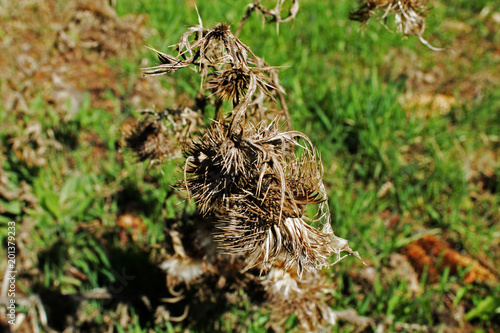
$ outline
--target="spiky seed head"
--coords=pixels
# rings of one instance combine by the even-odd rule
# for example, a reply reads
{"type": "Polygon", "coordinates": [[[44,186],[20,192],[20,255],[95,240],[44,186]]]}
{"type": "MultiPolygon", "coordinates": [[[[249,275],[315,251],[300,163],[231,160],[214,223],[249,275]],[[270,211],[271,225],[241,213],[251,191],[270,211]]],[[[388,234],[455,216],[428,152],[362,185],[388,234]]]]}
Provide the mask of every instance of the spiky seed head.
{"type": "Polygon", "coordinates": [[[240,68],[233,68],[223,71],[217,71],[215,74],[207,84],[207,89],[213,91],[216,96],[223,100],[231,100],[237,104],[241,98],[247,90],[249,81],[249,74],[240,68]]]}
{"type": "Polygon", "coordinates": [[[210,31],[211,35],[210,37],[216,40],[220,40],[221,41],[226,39],[229,34],[231,34],[230,29],[231,26],[227,24],[223,23],[219,23],[210,31]]]}
{"type": "Polygon", "coordinates": [[[315,269],[328,265],[328,260],[333,253],[337,254],[344,250],[344,245],[331,231],[329,213],[325,207],[326,194],[321,182],[322,170],[308,139],[301,132],[281,132],[275,122],[267,126],[261,125],[256,127],[248,123],[238,135],[231,132],[228,127],[216,122],[207,132],[201,140],[194,143],[186,152],[185,177],[186,186],[195,200],[200,213],[214,220],[216,230],[214,238],[223,253],[246,255],[248,268],[257,266],[264,270],[268,270],[279,256],[284,256],[288,266],[296,264],[301,273],[303,269],[315,269]],[[314,217],[309,219],[304,213],[307,205],[317,205],[319,213],[314,217]],[[306,152],[302,155],[297,155],[295,149],[300,146],[306,152]],[[319,224],[320,230],[310,224],[319,224]],[[325,222],[328,228],[321,227],[325,222]]]}

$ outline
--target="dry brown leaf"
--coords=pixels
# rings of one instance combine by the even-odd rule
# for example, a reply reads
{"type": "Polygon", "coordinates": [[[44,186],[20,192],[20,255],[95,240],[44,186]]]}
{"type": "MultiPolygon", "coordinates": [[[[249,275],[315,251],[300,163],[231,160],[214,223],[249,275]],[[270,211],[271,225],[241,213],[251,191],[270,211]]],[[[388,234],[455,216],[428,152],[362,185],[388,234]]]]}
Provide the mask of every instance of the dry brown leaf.
{"type": "Polygon", "coordinates": [[[485,283],[495,283],[499,280],[491,271],[482,265],[475,259],[469,256],[460,253],[450,248],[446,242],[439,238],[433,235],[426,235],[420,239],[409,244],[403,249],[403,253],[408,259],[420,275],[427,268],[430,280],[435,282],[439,280],[445,267],[449,267],[451,275],[456,275],[460,269],[467,269],[464,279],[464,283],[480,282],[485,283]],[[438,259],[442,257],[441,265],[438,266],[438,259]]]}

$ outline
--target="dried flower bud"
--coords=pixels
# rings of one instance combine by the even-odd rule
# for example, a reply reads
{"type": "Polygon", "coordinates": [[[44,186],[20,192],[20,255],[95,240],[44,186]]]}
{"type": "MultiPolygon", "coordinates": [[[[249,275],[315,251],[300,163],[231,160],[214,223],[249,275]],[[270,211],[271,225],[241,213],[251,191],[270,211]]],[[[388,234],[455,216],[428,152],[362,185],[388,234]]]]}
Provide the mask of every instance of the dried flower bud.
{"type": "Polygon", "coordinates": [[[225,100],[230,100],[237,104],[242,96],[244,95],[247,90],[249,81],[248,73],[246,73],[240,68],[236,68],[223,71],[217,71],[213,76],[210,81],[208,81],[206,88],[214,92],[220,99],[225,100]]]}
{"type": "Polygon", "coordinates": [[[333,286],[327,282],[325,276],[317,272],[310,272],[306,273],[302,276],[295,274],[296,269],[287,270],[282,266],[276,266],[271,269],[268,274],[261,279],[267,295],[268,301],[268,307],[271,313],[270,323],[275,332],[282,332],[285,320],[294,313],[297,316],[301,329],[308,332],[315,331],[323,331],[330,325],[335,325],[336,321],[335,313],[327,303],[328,294],[332,292],[333,286]]]}

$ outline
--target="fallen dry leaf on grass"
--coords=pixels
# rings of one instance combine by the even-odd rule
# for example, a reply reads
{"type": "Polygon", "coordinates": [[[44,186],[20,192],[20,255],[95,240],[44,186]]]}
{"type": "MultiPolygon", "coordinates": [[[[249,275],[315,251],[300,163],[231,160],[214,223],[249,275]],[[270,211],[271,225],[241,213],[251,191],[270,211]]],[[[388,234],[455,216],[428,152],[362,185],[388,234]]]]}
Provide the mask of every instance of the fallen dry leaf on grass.
{"type": "Polygon", "coordinates": [[[439,280],[445,267],[449,267],[451,275],[456,275],[461,268],[467,270],[464,276],[464,283],[468,284],[473,282],[486,283],[497,283],[498,279],[490,270],[482,265],[475,259],[467,255],[464,255],[450,248],[448,244],[443,240],[433,235],[427,235],[407,245],[402,252],[408,259],[419,274],[422,274],[425,269],[427,269],[430,280],[435,282],[439,280]],[[442,263],[439,265],[439,260],[442,263]]]}

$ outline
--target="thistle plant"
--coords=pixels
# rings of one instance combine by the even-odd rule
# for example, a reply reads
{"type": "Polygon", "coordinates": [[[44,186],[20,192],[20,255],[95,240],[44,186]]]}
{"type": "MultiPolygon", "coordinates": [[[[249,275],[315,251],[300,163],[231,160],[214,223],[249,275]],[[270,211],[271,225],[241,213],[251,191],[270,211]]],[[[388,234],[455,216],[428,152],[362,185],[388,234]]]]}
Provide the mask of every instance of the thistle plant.
{"type": "Polygon", "coordinates": [[[305,135],[296,131],[280,132],[275,122],[257,127],[250,123],[232,134],[230,124],[225,126],[217,121],[208,130],[200,141],[195,141],[186,152],[185,175],[185,185],[196,202],[199,212],[214,223],[216,229],[215,240],[223,252],[248,257],[248,267],[259,266],[263,269],[269,268],[278,257],[284,256],[287,268],[296,263],[300,274],[303,268],[315,270],[329,265],[328,259],[335,253],[340,260],[340,251],[352,252],[345,241],[335,236],[331,230],[325,192],[321,179],[321,166],[311,142],[305,135]],[[316,205],[318,213],[311,219],[304,214],[306,206],[316,205]],[[300,147],[304,149],[303,155],[296,155],[294,149],[300,147]],[[311,225],[316,224],[319,230],[311,225]]]}
{"type": "Polygon", "coordinates": [[[202,122],[202,116],[187,107],[183,108],[169,108],[162,112],[146,111],[142,113],[146,116],[142,120],[135,123],[134,126],[122,129],[124,136],[125,145],[133,151],[140,162],[148,160],[154,163],[160,162],[166,159],[178,158],[182,156],[179,145],[190,139],[191,134],[198,131],[198,127],[202,122]]]}
{"type": "Polygon", "coordinates": [[[211,29],[204,29],[200,18],[199,24],[191,28],[181,38],[177,46],[178,55],[174,57],[153,48],[162,64],[145,69],[145,74],[152,76],[170,73],[185,67],[194,68],[201,76],[203,81],[209,76],[208,83],[204,85],[216,98],[232,101],[234,108],[225,118],[218,113],[216,119],[201,138],[188,144],[184,151],[185,159],[183,185],[196,203],[198,212],[215,226],[215,239],[221,252],[247,257],[247,269],[256,266],[267,271],[278,258],[283,258],[286,268],[296,265],[300,275],[304,269],[315,270],[331,265],[329,259],[334,253],[341,260],[341,252],[354,253],[344,240],[335,236],[331,228],[326,192],[322,182],[322,168],[319,156],[308,137],[297,131],[282,131],[277,119],[267,123],[262,118],[252,119],[246,114],[258,92],[266,96],[271,104],[275,101],[273,91],[284,91],[276,79],[271,79],[270,70],[275,68],[266,65],[242,42],[232,34],[229,25],[219,24],[211,29]],[[315,206],[317,213],[310,217],[304,213],[309,206],[315,206]],[[195,39],[189,39],[194,33],[195,39]]]}
{"type": "MultiPolygon", "coordinates": [[[[195,203],[198,216],[193,222],[196,237],[186,236],[181,240],[183,232],[175,230],[170,231],[175,254],[168,257],[162,266],[167,272],[168,287],[173,295],[178,295],[174,288],[182,282],[186,286],[203,281],[203,276],[215,271],[222,276],[217,285],[224,285],[227,278],[245,281],[249,279],[263,288],[267,293],[270,304],[281,301],[283,297],[290,303],[299,300],[293,311],[299,314],[304,328],[311,329],[335,321],[322,297],[323,283],[317,277],[321,269],[333,265],[348,255],[360,256],[350,248],[346,240],[336,236],[332,230],[327,194],[322,180],[323,170],[320,156],[310,139],[303,133],[293,130],[284,98],[284,90],[279,83],[277,68],[267,64],[231,32],[231,26],[221,23],[207,30],[199,17],[199,23],[189,28],[174,47],[178,53],[174,56],[150,47],[156,53],[161,64],[143,69],[146,76],[155,76],[172,73],[183,68],[191,68],[201,76],[200,92],[215,109],[214,119],[207,128],[165,125],[166,117],[157,112],[139,124],[126,140],[129,146],[135,150],[140,160],[168,156],[168,146],[163,139],[169,135],[182,143],[184,156],[183,177],[179,184],[195,203]],[[280,298],[271,285],[279,274],[286,275],[293,285],[302,287],[280,298]],[[304,298],[302,289],[311,290],[312,295],[304,298]],[[232,109],[224,112],[224,103],[231,104],[232,109]],[[190,255],[187,248],[199,248],[197,252],[190,255]]],[[[290,15],[295,15],[299,4],[294,0],[290,15]]],[[[263,10],[256,1],[246,14],[244,21],[255,6],[263,10]]],[[[276,16],[277,23],[283,22],[280,16],[276,16]]],[[[284,2],[279,0],[276,11],[284,2]]]]}

